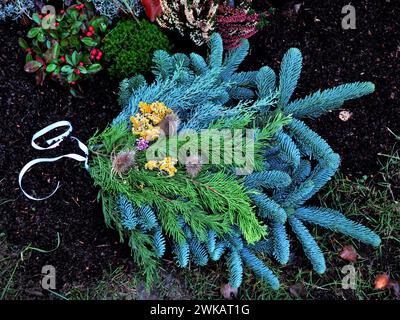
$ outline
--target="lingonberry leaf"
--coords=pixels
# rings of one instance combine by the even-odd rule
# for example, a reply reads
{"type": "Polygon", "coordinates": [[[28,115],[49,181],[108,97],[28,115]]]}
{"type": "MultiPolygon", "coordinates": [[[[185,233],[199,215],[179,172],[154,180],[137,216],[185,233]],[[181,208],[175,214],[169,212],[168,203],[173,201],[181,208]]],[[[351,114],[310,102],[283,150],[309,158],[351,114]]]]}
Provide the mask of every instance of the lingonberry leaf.
{"type": "Polygon", "coordinates": [[[73,73],[74,69],[69,65],[65,65],[61,68],[61,72],[70,74],[73,73]]]}
{"type": "Polygon", "coordinates": [[[89,37],[85,37],[80,40],[86,45],[90,47],[94,47],[98,44],[97,41],[96,41],[89,37]]]}
{"type": "Polygon", "coordinates": [[[39,26],[41,23],[41,19],[38,14],[38,13],[35,12],[32,16],[33,21],[37,23],[39,26]]]}
{"type": "Polygon", "coordinates": [[[87,69],[83,66],[79,66],[78,69],[82,74],[88,74],[88,73],[87,69]]]}
{"type": "Polygon", "coordinates": [[[43,65],[41,62],[34,60],[26,63],[24,67],[24,70],[29,73],[33,73],[39,70],[43,65]]]}
{"type": "Polygon", "coordinates": [[[57,67],[57,65],[55,64],[49,64],[46,68],[46,72],[49,72],[50,73],[54,71],[57,67]]]}
{"type": "Polygon", "coordinates": [[[35,38],[39,33],[40,29],[39,27],[35,27],[31,29],[30,29],[27,35],[29,39],[30,38],[35,38]]]}
{"type": "Polygon", "coordinates": [[[60,46],[58,42],[56,42],[55,44],[54,42],[53,51],[53,59],[57,59],[59,57],[60,51],[60,46]]]}
{"type": "Polygon", "coordinates": [[[33,60],[33,58],[31,54],[28,54],[25,59],[25,63],[26,63],[33,60]]]}
{"type": "Polygon", "coordinates": [[[54,39],[58,39],[58,33],[54,30],[50,30],[49,32],[50,36],[54,39]]]}
{"type": "Polygon", "coordinates": [[[36,73],[36,81],[37,85],[43,85],[44,80],[46,76],[45,70],[41,69],[36,73]]]}
{"type": "Polygon", "coordinates": [[[75,51],[72,53],[71,60],[72,63],[70,63],[74,66],[77,66],[79,62],[79,55],[77,51],[75,51]]]}
{"type": "Polygon", "coordinates": [[[73,65],[74,65],[72,60],[72,56],[67,54],[66,56],[65,54],[65,58],[68,64],[73,65]]]}
{"type": "Polygon", "coordinates": [[[88,73],[95,73],[101,70],[102,69],[101,65],[96,63],[97,64],[93,64],[89,66],[88,67],[87,69],[88,73]]]}
{"type": "Polygon", "coordinates": [[[21,48],[25,50],[29,48],[29,46],[26,41],[22,38],[20,38],[19,37],[18,42],[21,48]]]}
{"type": "Polygon", "coordinates": [[[42,31],[40,30],[37,36],[37,40],[42,43],[44,43],[46,40],[46,38],[42,31]]]}

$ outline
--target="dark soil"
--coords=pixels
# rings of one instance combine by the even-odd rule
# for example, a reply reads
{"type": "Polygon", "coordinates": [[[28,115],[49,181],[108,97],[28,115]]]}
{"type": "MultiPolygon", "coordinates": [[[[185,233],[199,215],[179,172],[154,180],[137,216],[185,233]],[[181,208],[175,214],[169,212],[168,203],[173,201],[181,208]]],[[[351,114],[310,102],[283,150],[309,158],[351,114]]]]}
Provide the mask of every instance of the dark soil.
{"type": "Polygon", "coordinates": [[[341,171],[347,175],[374,175],[378,170],[378,153],[386,153],[392,148],[395,138],[386,128],[390,128],[395,134],[400,134],[400,106],[399,102],[400,64],[400,3],[396,1],[374,0],[359,0],[350,2],[356,8],[356,30],[343,30],[341,24],[342,18],[346,15],[341,13],[342,7],[349,4],[349,0],[327,1],[311,0],[307,1],[291,1],[290,3],[304,3],[297,14],[292,6],[273,15],[270,21],[270,25],[251,38],[251,52],[246,61],[246,68],[255,69],[265,65],[274,66],[274,70],[279,70],[280,62],[285,52],[291,47],[298,47],[303,55],[303,69],[296,95],[302,97],[319,89],[323,89],[349,82],[364,81],[373,81],[376,86],[376,91],[373,95],[347,102],[342,108],[352,113],[351,119],[345,122],[338,119],[339,111],[335,111],[314,121],[309,121],[310,126],[329,142],[333,149],[340,154],[342,161],[341,171]]]}
{"type": "MultiPolygon", "coordinates": [[[[106,228],[102,218],[101,207],[96,201],[97,193],[88,174],[73,160],[60,161],[55,164],[38,165],[27,174],[24,184],[27,190],[41,197],[50,192],[57,181],[61,181],[62,186],[55,196],[46,201],[38,202],[29,201],[20,192],[17,179],[20,169],[33,158],[54,156],[78,150],[74,144],[67,143],[53,151],[36,152],[29,146],[32,134],[53,122],[65,119],[71,121],[74,127],[74,134],[85,142],[98,129],[103,129],[119,112],[117,93],[118,82],[110,80],[104,71],[82,86],[88,97],[81,99],[72,98],[67,91],[54,82],[46,82],[42,88],[35,85],[33,76],[23,71],[23,54],[18,47],[17,40],[19,36],[25,36],[27,28],[10,24],[0,25],[0,102],[2,113],[0,120],[0,202],[0,233],[5,232],[9,243],[14,247],[21,249],[29,243],[43,249],[51,249],[56,245],[57,231],[61,236],[61,243],[58,249],[50,254],[34,254],[24,264],[24,274],[17,282],[23,298],[37,298],[42,265],[51,264],[57,269],[57,289],[63,293],[76,284],[84,286],[100,279],[104,270],[111,266],[126,265],[129,273],[132,265],[127,245],[119,245],[116,233],[106,228]]],[[[294,46],[301,49],[304,59],[304,66],[297,96],[303,96],[315,90],[353,81],[373,81],[377,87],[376,93],[343,106],[354,114],[347,123],[340,120],[337,111],[308,123],[322,135],[342,157],[342,171],[347,175],[373,175],[378,172],[377,152],[388,152],[394,144],[394,137],[388,132],[387,127],[400,135],[400,107],[397,102],[399,97],[400,38],[399,3],[382,1],[353,1],[357,11],[357,30],[341,30],[341,9],[346,1],[324,2],[316,1],[305,1],[297,14],[292,10],[279,11],[271,18],[271,24],[251,39],[251,53],[245,64],[245,69],[255,69],[267,64],[278,70],[280,60],[287,49],[294,46]]]]}
{"type": "MultiPolygon", "coordinates": [[[[48,194],[59,180],[62,186],[55,196],[47,201],[39,202],[30,201],[21,194],[18,185],[18,173],[25,164],[33,158],[55,156],[71,152],[80,152],[74,143],[67,143],[53,151],[36,151],[30,147],[30,139],[36,131],[56,121],[69,120],[74,128],[73,133],[83,141],[91,137],[97,128],[102,129],[118,114],[120,108],[116,100],[118,82],[108,80],[107,74],[99,74],[91,81],[84,84],[84,89],[88,96],[83,99],[73,98],[66,89],[51,81],[45,83],[43,87],[36,87],[33,76],[23,71],[24,56],[18,46],[17,37],[26,35],[26,29],[13,25],[1,25],[0,30],[0,90],[1,94],[0,98],[2,114],[0,128],[1,172],[0,176],[1,200],[12,200],[0,207],[0,230],[6,233],[9,243],[22,247],[30,243],[42,249],[53,249],[57,243],[57,231],[61,236],[61,246],[51,254],[36,254],[27,262],[24,278],[33,282],[18,285],[28,288],[37,288],[42,266],[48,264],[55,266],[57,271],[57,288],[73,284],[93,281],[93,277],[101,276],[105,268],[129,258],[129,252],[126,246],[119,246],[114,232],[105,228],[102,218],[101,209],[96,200],[97,190],[93,187],[90,177],[77,162],[65,160],[55,164],[39,165],[27,174],[24,183],[28,192],[34,192],[38,197],[48,194]]],[[[25,298],[29,298],[29,294],[24,293],[25,298]]]]}

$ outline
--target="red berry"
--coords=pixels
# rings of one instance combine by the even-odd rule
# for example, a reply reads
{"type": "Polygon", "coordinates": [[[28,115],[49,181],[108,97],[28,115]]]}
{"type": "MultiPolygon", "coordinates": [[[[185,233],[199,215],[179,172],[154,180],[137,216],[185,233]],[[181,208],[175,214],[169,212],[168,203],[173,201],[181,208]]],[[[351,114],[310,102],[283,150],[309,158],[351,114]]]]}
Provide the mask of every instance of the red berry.
{"type": "Polygon", "coordinates": [[[91,26],[89,26],[89,29],[92,33],[94,30],[95,29],[91,26]]]}
{"type": "Polygon", "coordinates": [[[99,60],[101,59],[101,56],[97,56],[96,59],[99,60]]]}
{"type": "Polygon", "coordinates": [[[92,32],[88,32],[85,34],[89,37],[91,37],[93,33],[92,32]]]}
{"type": "Polygon", "coordinates": [[[79,63],[80,66],[84,66],[84,63],[82,62],[79,63]]]}
{"type": "Polygon", "coordinates": [[[74,71],[78,76],[81,72],[79,69],[75,69],[74,71]]]}
{"type": "Polygon", "coordinates": [[[95,55],[97,51],[96,47],[95,49],[94,47],[91,51],[91,55],[95,55]]]}
{"type": "Polygon", "coordinates": [[[41,15],[39,15],[39,18],[42,19],[44,17],[41,15]]]}
{"type": "Polygon", "coordinates": [[[98,53],[98,57],[99,55],[101,57],[103,54],[100,50],[98,53]]]}
{"type": "Polygon", "coordinates": [[[62,10],[61,9],[60,14],[64,14],[65,12],[65,10],[62,10]]]}
{"type": "Polygon", "coordinates": [[[65,62],[65,57],[64,56],[60,56],[62,57],[60,58],[62,62],[65,62]]]}
{"type": "Polygon", "coordinates": [[[56,26],[59,26],[59,22],[56,22],[56,26]]]}
{"type": "Polygon", "coordinates": [[[75,85],[77,83],[74,81],[70,83],[72,84],[70,85],[75,85]]]}
{"type": "Polygon", "coordinates": [[[84,38],[82,37],[84,36],[79,36],[80,39],[84,38]]]}

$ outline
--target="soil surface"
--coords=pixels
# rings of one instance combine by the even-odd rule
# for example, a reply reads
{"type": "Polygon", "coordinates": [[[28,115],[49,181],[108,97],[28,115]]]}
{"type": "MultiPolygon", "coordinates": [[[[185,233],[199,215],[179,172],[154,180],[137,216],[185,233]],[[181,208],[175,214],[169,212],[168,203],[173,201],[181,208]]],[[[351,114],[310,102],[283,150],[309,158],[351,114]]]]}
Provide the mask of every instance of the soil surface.
{"type": "MultiPolygon", "coordinates": [[[[22,195],[18,185],[18,173],[27,162],[36,157],[50,157],[79,150],[73,142],[67,142],[55,150],[39,152],[31,148],[30,139],[36,131],[56,121],[70,120],[74,128],[73,134],[85,142],[98,129],[102,130],[119,112],[120,108],[117,102],[118,82],[110,80],[106,72],[99,73],[91,80],[83,84],[87,97],[80,99],[71,97],[67,90],[48,80],[41,88],[35,85],[34,76],[23,71],[24,56],[18,45],[18,37],[26,35],[27,27],[9,23],[0,25],[0,102],[2,114],[0,118],[0,231],[6,234],[8,243],[17,251],[30,243],[36,247],[48,250],[57,246],[57,231],[61,237],[60,246],[50,254],[34,254],[24,264],[24,278],[16,280],[24,298],[42,298],[48,294],[37,289],[41,276],[41,270],[44,265],[53,265],[57,271],[57,289],[63,292],[76,285],[84,286],[100,279],[106,269],[126,264],[126,272],[132,271],[133,266],[127,246],[119,244],[116,233],[106,228],[102,218],[101,207],[96,201],[97,193],[89,176],[76,161],[66,160],[51,164],[37,165],[25,176],[24,185],[26,190],[39,197],[50,193],[59,180],[62,186],[55,195],[46,201],[38,202],[30,201],[22,195]]],[[[309,123],[342,156],[342,171],[347,175],[374,175],[378,172],[377,154],[389,152],[394,142],[394,138],[387,128],[400,135],[400,107],[398,103],[400,76],[400,13],[399,4],[394,1],[374,0],[353,1],[357,15],[357,30],[343,30],[341,26],[341,9],[348,1],[323,2],[305,0],[297,13],[292,6],[278,11],[271,19],[271,24],[251,39],[251,52],[244,65],[244,69],[255,69],[265,65],[273,66],[277,71],[283,54],[291,47],[298,47],[303,52],[304,66],[296,96],[300,97],[317,90],[353,81],[373,81],[378,89],[374,94],[345,104],[344,108],[353,114],[349,121],[340,120],[336,111],[309,123]]]]}
{"type": "Polygon", "coordinates": [[[349,82],[364,81],[372,81],[376,86],[376,91],[371,95],[346,103],[341,109],[307,123],[326,139],[335,151],[339,153],[342,159],[341,171],[347,175],[374,175],[378,169],[378,153],[386,153],[392,148],[395,138],[387,128],[400,135],[400,92],[400,19],[400,5],[397,1],[374,0],[351,1],[356,13],[356,30],[343,30],[342,19],[346,15],[341,13],[343,7],[350,2],[341,0],[325,2],[314,0],[312,1],[291,1],[289,8],[278,12],[271,17],[270,25],[250,39],[251,51],[245,63],[246,69],[254,69],[265,65],[274,66],[274,70],[279,70],[280,61],[287,50],[292,47],[298,47],[303,55],[303,69],[295,96],[303,97],[319,89],[325,89],[349,82]],[[339,112],[342,110],[350,111],[352,115],[349,121],[339,120],[339,112]],[[302,3],[298,14],[295,9],[294,3],[302,3]]]}

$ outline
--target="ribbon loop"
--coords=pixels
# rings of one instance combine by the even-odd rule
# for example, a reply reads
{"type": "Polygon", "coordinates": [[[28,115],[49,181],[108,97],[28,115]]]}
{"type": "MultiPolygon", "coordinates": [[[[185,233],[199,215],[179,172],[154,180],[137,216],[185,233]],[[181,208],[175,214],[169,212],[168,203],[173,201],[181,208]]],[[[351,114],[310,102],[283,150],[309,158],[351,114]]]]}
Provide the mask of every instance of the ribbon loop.
{"type": "MultiPolygon", "coordinates": [[[[48,126],[40,130],[32,136],[31,144],[34,149],[39,150],[46,150],[55,148],[59,146],[63,140],[71,134],[72,130],[72,126],[70,122],[65,120],[63,121],[59,121],[48,126]],[[64,126],[68,127],[65,132],[53,138],[46,140],[48,147],[41,147],[35,142],[38,138],[55,129],[64,126]]],[[[20,172],[18,181],[21,190],[27,198],[32,199],[30,200],[40,201],[48,199],[56,193],[60,186],[60,182],[58,182],[56,188],[50,194],[45,197],[40,198],[36,198],[30,195],[23,189],[22,184],[22,180],[24,175],[30,168],[36,164],[41,163],[49,163],[57,161],[63,158],[70,158],[80,162],[84,162],[85,169],[88,170],[88,161],[89,151],[86,145],[81,142],[77,137],[71,136],[71,139],[75,140],[80,148],[83,152],[84,156],[77,154],[73,153],[67,154],[52,158],[40,158],[32,160],[25,165],[20,172]]]]}

